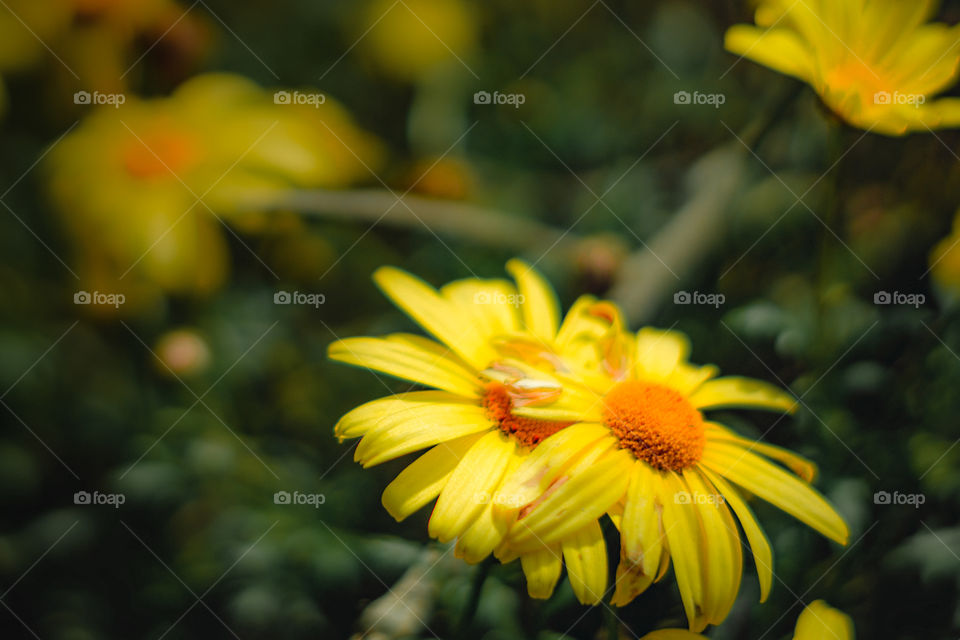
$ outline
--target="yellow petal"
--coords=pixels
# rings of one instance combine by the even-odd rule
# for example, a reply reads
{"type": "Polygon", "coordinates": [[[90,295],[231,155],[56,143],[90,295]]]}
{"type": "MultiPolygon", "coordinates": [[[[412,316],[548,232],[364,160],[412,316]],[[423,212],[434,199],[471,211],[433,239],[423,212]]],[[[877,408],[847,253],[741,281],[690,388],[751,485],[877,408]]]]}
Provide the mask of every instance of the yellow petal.
{"type": "Polygon", "coordinates": [[[771,590],[773,573],[773,557],[770,544],[764,532],[758,523],[752,511],[740,495],[738,490],[726,483],[722,478],[706,469],[701,467],[701,471],[717,488],[736,515],[744,531],[752,551],[760,585],[760,602],[765,602],[771,590]]]}
{"type": "Polygon", "coordinates": [[[598,604],[606,592],[608,569],[605,543],[599,522],[595,520],[585,527],[562,540],[562,550],[570,584],[579,602],[586,605],[598,604]]]}
{"type": "Polygon", "coordinates": [[[621,499],[627,487],[631,457],[625,450],[613,450],[594,461],[580,461],[554,481],[541,499],[523,509],[511,535],[512,544],[522,548],[539,543],[548,544],[561,540],[578,531],[597,519],[615,503],[621,499]]]}
{"type": "MultiPolygon", "coordinates": [[[[556,433],[542,441],[521,463],[516,470],[506,478],[494,497],[494,504],[504,509],[518,510],[541,496],[569,466],[583,454],[589,451],[590,447],[609,434],[605,428],[596,424],[574,424],[556,433]]],[[[596,455],[609,448],[612,443],[608,441],[596,455]]]]}
{"type": "Polygon", "coordinates": [[[724,47],[732,53],[747,58],[784,74],[808,81],[811,77],[811,71],[813,60],[809,50],[795,33],[786,29],[776,28],[766,30],[747,25],[733,25],[727,30],[724,40],[724,47]]]}
{"type": "Polygon", "coordinates": [[[740,436],[724,426],[717,423],[704,423],[708,426],[707,433],[708,439],[734,443],[782,463],[806,482],[812,483],[817,474],[817,467],[814,462],[787,449],[774,445],[748,439],[740,436]]]}
{"type": "Polygon", "coordinates": [[[660,559],[663,548],[663,535],[661,530],[659,513],[656,504],[656,484],[659,480],[656,472],[643,462],[637,462],[632,465],[631,475],[620,528],[623,551],[630,562],[639,565],[638,572],[653,579],[660,564],[660,559]]]}
{"type": "Polygon", "coordinates": [[[701,544],[702,533],[701,526],[696,510],[682,500],[681,496],[689,496],[690,492],[682,477],[670,471],[660,473],[662,481],[658,483],[658,500],[661,504],[663,515],[663,525],[671,554],[675,575],[690,629],[698,631],[705,627],[706,621],[697,611],[703,601],[703,589],[701,569],[704,563],[701,544]]]}
{"type": "Polygon", "coordinates": [[[382,267],[373,274],[375,282],[393,302],[429,332],[475,367],[481,368],[494,359],[495,355],[470,315],[449,300],[441,296],[431,287],[421,280],[401,270],[391,267],[382,267]]]}
{"type": "Polygon", "coordinates": [[[517,333],[520,328],[520,300],[514,286],[506,280],[493,280],[467,279],[453,282],[441,288],[440,295],[458,306],[463,313],[471,318],[483,338],[488,341],[492,339],[517,333]]]}
{"type": "Polygon", "coordinates": [[[382,503],[390,515],[399,521],[407,517],[437,497],[457,465],[465,454],[482,435],[473,434],[436,445],[404,469],[385,489],[382,496],[382,503]]]}
{"type": "Polygon", "coordinates": [[[429,521],[428,528],[429,534],[441,542],[448,542],[465,531],[487,506],[494,489],[500,481],[517,446],[498,431],[491,431],[479,439],[467,452],[449,478],[441,492],[429,521]]]}
{"type": "Polygon", "coordinates": [[[701,464],[792,515],[829,538],[841,544],[846,544],[849,536],[848,526],[828,501],[809,485],[775,465],[739,446],[727,443],[711,442],[705,449],[701,464]]]}
{"type": "Polygon", "coordinates": [[[331,344],[327,355],[334,360],[385,373],[389,375],[464,396],[477,396],[478,383],[476,374],[465,366],[448,350],[441,345],[417,336],[405,334],[394,334],[385,338],[358,337],[340,340],[331,344]]]}
{"type": "Polygon", "coordinates": [[[688,338],[679,332],[646,327],[637,332],[636,345],[636,357],[637,377],[643,379],[659,382],[665,382],[680,364],[685,361],[689,353],[690,345],[688,338]]]}
{"type": "Polygon", "coordinates": [[[696,469],[688,468],[683,471],[683,476],[690,490],[689,506],[697,511],[706,543],[703,548],[705,563],[701,572],[704,578],[703,613],[710,624],[719,625],[726,618],[739,590],[742,573],[742,556],[738,529],[730,516],[722,497],[701,475],[696,469]]]}
{"type": "Polygon", "coordinates": [[[385,416],[362,439],[355,451],[355,459],[367,467],[455,438],[492,429],[493,425],[487,417],[484,407],[465,403],[461,404],[426,402],[407,402],[405,407],[385,416]]]}
{"type": "MultiPolygon", "coordinates": [[[[506,514],[494,509],[491,495],[486,495],[482,497],[486,503],[481,513],[458,539],[454,552],[456,556],[461,558],[470,563],[478,563],[491,554],[502,542],[511,524],[516,518],[516,514],[506,514]]],[[[513,455],[511,455],[503,475],[507,476],[518,466],[523,458],[517,451],[516,446],[513,455]]]]}
{"type": "Polygon", "coordinates": [[[558,303],[554,291],[543,277],[525,262],[517,259],[512,259],[507,264],[507,270],[516,280],[518,289],[521,296],[521,307],[525,329],[545,344],[552,344],[557,334],[559,319],[558,303]]]}
{"type": "Polygon", "coordinates": [[[824,601],[818,600],[808,605],[800,615],[797,622],[794,640],[854,640],[854,628],[852,620],[844,613],[827,605],[824,601]]]}
{"type": "Polygon", "coordinates": [[[733,407],[774,410],[791,413],[795,410],[797,402],[793,397],[776,387],[761,381],[739,377],[723,377],[705,382],[690,397],[691,403],[697,408],[702,410],[733,407]]]}
{"type": "Polygon", "coordinates": [[[535,552],[526,553],[521,556],[521,565],[526,578],[528,594],[532,599],[547,599],[552,595],[560,576],[562,567],[561,550],[559,545],[554,545],[535,552]]]}
{"type": "Polygon", "coordinates": [[[443,403],[452,404],[463,403],[463,398],[445,391],[418,391],[398,394],[365,403],[348,412],[337,423],[334,428],[335,435],[341,441],[348,439],[362,436],[377,426],[381,420],[399,410],[410,408],[411,402],[430,403],[443,403]]]}
{"type": "Polygon", "coordinates": [[[621,557],[616,571],[615,590],[611,600],[611,605],[620,607],[625,606],[647,589],[654,580],[654,576],[644,572],[640,565],[632,563],[624,554],[621,548],[621,557]]]}

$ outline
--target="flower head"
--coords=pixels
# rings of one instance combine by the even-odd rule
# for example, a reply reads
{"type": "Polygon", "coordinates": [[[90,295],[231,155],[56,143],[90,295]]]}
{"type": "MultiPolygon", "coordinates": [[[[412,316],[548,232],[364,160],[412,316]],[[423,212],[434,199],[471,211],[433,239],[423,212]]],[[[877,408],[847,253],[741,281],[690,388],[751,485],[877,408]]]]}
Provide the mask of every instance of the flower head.
{"type": "Polygon", "coordinates": [[[227,260],[222,223],[228,221],[243,226],[256,199],[293,186],[341,186],[367,174],[363,163],[375,163],[379,152],[375,141],[355,127],[345,111],[329,99],[317,105],[276,103],[271,94],[238,76],[213,74],[194,77],[168,98],[145,100],[130,96],[121,104],[100,105],[50,153],[47,162],[52,197],[76,243],[86,285],[109,291],[124,291],[129,299],[151,298],[150,292],[203,293],[218,287],[226,274],[227,260]]]}
{"type": "Polygon", "coordinates": [[[960,56],[960,27],[927,22],[938,4],[933,0],[906,2],[899,0],[761,0],[755,15],[756,25],[735,25],[726,32],[725,45],[729,51],[801,80],[811,85],[829,108],[853,126],[891,135],[960,125],[960,100],[949,98],[934,100],[934,96],[952,86],[957,79],[960,56]]]}
{"type": "Polygon", "coordinates": [[[738,593],[743,564],[738,520],[753,551],[761,586],[761,599],[767,598],[772,582],[772,553],[768,542],[747,503],[744,491],[770,502],[836,542],[847,543],[848,527],[828,502],[810,486],[815,470],[811,462],[773,445],[748,440],[703,415],[711,409],[739,407],[791,412],[796,404],[790,396],[767,383],[736,377],[716,377],[716,367],[688,364],[689,342],[680,333],[644,328],[634,336],[621,331],[617,309],[609,305],[612,320],[608,335],[593,341],[596,354],[580,365],[566,368],[577,373],[554,372],[565,392],[549,405],[515,409],[518,415],[546,420],[567,420],[575,423],[547,439],[524,460],[493,498],[497,508],[518,513],[501,554],[505,559],[552,544],[608,513],[620,532],[621,552],[613,604],[624,605],[665,574],[671,562],[691,629],[700,631],[708,624],[719,624],[727,615],[738,593]]]}
{"type": "Polygon", "coordinates": [[[529,455],[569,428],[571,422],[563,418],[546,420],[518,415],[517,408],[542,406],[562,392],[555,376],[545,371],[567,361],[590,361],[581,356],[590,341],[608,331],[609,318],[592,314],[584,304],[573,308],[561,324],[554,295],[544,280],[524,263],[514,260],[507,265],[517,284],[501,280],[464,279],[435,290],[413,276],[392,268],[380,268],[374,278],[386,295],[439,341],[408,334],[395,334],[380,338],[363,337],[338,340],[329,349],[330,358],[433,388],[429,391],[410,391],[370,402],[347,413],[334,428],[339,439],[362,437],[354,455],[365,467],[427,449],[386,488],[382,497],[385,508],[399,521],[436,499],[429,523],[429,534],[443,542],[456,539],[456,554],[473,563],[495,552],[520,558],[532,597],[549,597],[561,573],[563,557],[575,594],[584,603],[599,603],[607,584],[606,547],[597,521],[589,521],[555,540],[554,544],[514,555],[504,541],[517,513],[494,509],[492,497],[529,455]]]}

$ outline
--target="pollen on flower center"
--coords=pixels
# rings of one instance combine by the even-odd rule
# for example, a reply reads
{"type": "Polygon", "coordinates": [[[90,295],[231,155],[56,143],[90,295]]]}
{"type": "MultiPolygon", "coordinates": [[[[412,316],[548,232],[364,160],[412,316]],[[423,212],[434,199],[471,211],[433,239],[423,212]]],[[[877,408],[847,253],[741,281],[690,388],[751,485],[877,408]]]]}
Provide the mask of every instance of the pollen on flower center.
{"type": "Polygon", "coordinates": [[[705,432],[701,413],[680,393],[664,385],[633,380],[618,383],[604,396],[604,422],[620,440],[621,446],[657,469],[678,471],[693,465],[702,457],[705,440],[705,432]]]}
{"type": "Polygon", "coordinates": [[[484,388],[483,403],[489,418],[496,423],[503,432],[525,446],[534,447],[544,439],[570,425],[570,422],[548,421],[517,416],[512,413],[513,402],[506,386],[497,382],[491,382],[484,388]]]}

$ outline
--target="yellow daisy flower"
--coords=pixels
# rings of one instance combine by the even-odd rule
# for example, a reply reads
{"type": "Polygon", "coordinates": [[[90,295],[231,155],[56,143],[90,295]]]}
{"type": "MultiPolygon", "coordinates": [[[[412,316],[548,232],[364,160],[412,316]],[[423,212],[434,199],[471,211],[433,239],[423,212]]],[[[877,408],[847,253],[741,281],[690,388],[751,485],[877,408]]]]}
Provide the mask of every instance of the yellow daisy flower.
{"type": "Polygon", "coordinates": [[[278,104],[271,93],[243,78],[227,74],[207,74],[192,78],[167,98],[145,99],[129,96],[121,105],[99,105],[53,149],[46,160],[51,196],[76,247],[83,287],[127,294],[127,309],[139,300],[152,301],[161,293],[204,294],[218,287],[225,278],[228,262],[222,219],[249,230],[250,202],[293,187],[340,187],[368,174],[363,162],[375,165],[381,152],[374,138],[357,129],[347,112],[328,98],[322,105],[278,104]]]}
{"type": "MultiPolygon", "coordinates": [[[[844,613],[827,605],[824,601],[818,600],[807,606],[801,614],[798,619],[793,640],[854,640],[855,636],[852,620],[844,613]]],[[[703,635],[680,629],[665,629],[655,631],[644,636],[640,640],[706,640],[703,635]]]]}
{"type": "Polygon", "coordinates": [[[748,440],[702,415],[705,410],[736,407],[792,412],[796,404],[790,396],[767,383],[736,377],[715,377],[717,368],[692,366],[686,360],[690,345],[682,334],[645,328],[634,337],[621,331],[621,322],[612,305],[609,335],[594,342],[601,356],[575,374],[554,372],[564,391],[549,405],[516,408],[515,414],[536,419],[576,422],[536,447],[494,495],[495,507],[518,515],[501,555],[505,559],[549,547],[608,513],[621,533],[621,556],[612,604],[624,605],[665,574],[671,559],[690,628],[697,631],[724,620],[736,597],[742,573],[741,543],[736,523],[738,519],[751,546],[759,576],[762,601],[768,596],[773,575],[771,547],[746,502],[745,491],[772,503],[836,542],[847,543],[848,527],[831,505],[810,486],[816,469],[811,462],[778,447],[748,440]],[[800,479],[767,459],[782,462],[800,479]]]}
{"type": "Polygon", "coordinates": [[[755,14],[756,25],[734,25],[726,33],[725,46],[730,51],[810,84],[828,107],[853,126],[891,135],[960,125],[960,100],[952,98],[933,100],[934,96],[952,86],[957,79],[960,56],[960,27],[928,22],[938,3],[934,0],[907,2],[899,0],[762,0],[755,14]]]}
{"type": "MultiPolygon", "coordinates": [[[[517,282],[471,279],[454,282],[437,291],[404,271],[386,267],[378,270],[374,279],[387,296],[440,342],[409,334],[350,338],[334,342],[328,350],[332,359],[383,373],[434,389],[399,394],[370,402],[347,413],[334,428],[339,439],[362,437],[354,457],[366,467],[428,448],[385,489],[381,500],[390,514],[399,521],[436,499],[428,526],[429,534],[444,543],[456,539],[455,553],[469,562],[479,562],[501,545],[516,514],[502,514],[493,509],[491,498],[504,480],[549,436],[567,428],[570,422],[519,417],[516,408],[545,403],[561,392],[555,377],[532,367],[537,362],[589,361],[583,356],[592,340],[609,330],[608,318],[593,313],[591,298],[579,301],[560,325],[554,292],[536,272],[515,259],[506,266],[517,282]]],[[[599,525],[594,519],[556,539],[554,563],[544,561],[540,548],[521,556],[531,597],[548,598],[559,578],[563,557],[573,590],[582,603],[599,603],[607,583],[606,551],[599,525]]]]}

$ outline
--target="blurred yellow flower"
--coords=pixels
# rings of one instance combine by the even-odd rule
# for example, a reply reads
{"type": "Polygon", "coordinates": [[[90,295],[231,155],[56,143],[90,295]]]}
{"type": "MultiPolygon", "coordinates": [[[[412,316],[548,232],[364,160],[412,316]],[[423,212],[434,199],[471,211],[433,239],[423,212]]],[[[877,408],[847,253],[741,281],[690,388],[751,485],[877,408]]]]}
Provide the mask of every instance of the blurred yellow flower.
{"type": "Polygon", "coordinates": [[[205,50],[210,38],[200,19],[174,0],[6,0],[0,9],[0,75],[13,71],[21,71],[37,64],[46,56],[60,58],[51,68],[62,75],[67,75],[65,86],[78,84],[77,88],[93,91],[118,92],[124,90],[132,64],[136,61],[135,50],[140,40],[167,49],[169,64],[184,63],[183,58],[197,59],[205,50]]]}
{"type": "Polygon", "coordinates": [[[960,295],[960,212],[954,219],[953,229],[951,233],[939,241],[930,252],[929,261],[931,277],[937,285],[954,295],[960,295]]]}
{"type": "Polygon", "coordinates": [[[274,96],[239,76],[212,74],[192,78],[169,97],[145,100],[130,96],[121,105],[99,105],[53,149],[46,162],[51,196],[78,251],[82,278],[101,290],[127,293],[129,308],[141,297],[147,302],[161,292],[188,294],[209,292],[221,283],[228,267],[221,219],[250,228],[246,212],[258,199],[291,187],[340,187],[367,175],[365,164],[376,167],[380,152],[375,140],[355,127],[348,114],[331,100],[318,98],[310,104],[285,91],[274,96]]]}
{"type": "MultiPolygon", "coordinates": [[[[569,422],[520,418],[515,409],[548,401],[561,391],[553,377],[532,367],[536,362],[576,357],[590,335],[602,335],[607,321],[574,308],[560,324],[555,296],[547,283],[526,264],[515,260],[507,264],[518,285],[505,281],[471,279],[454,282],[436,291],[418,279],[393,268],[380,268],[374,278],[388,297],[441,342],[409,334],[394,334],[383,338],[361,337],[336,341],[329,349],[330,358],[436,389],[431,391],[412,391],[369,402],[347,413],[334,428],[339,439],[362,437],[354,456],[366,467],[429,448],[384,490],[383,505],[399,521],[436,499],[428,527],[430,535],[444,542],[457,539],[456,554],[469,562],[478,562],[500,547],[516,514],[503,515],[493,509],[491,498],[507,477],[552,434],[567,430],[569,422]]],[[[531,597],[548,598],[560,577],[562,556],[574,591],[581,603],[595,604],[602,598],[607,582],[606,550],[598,522],[593,521],[556,539],[553,546],[520,555],[531,597]]]]}
{"type": "MultiPolygon", "coordinates": [[[[773,559],[769,543],[746,502],[744,490],[774,504],[832,540],[846,545],[849,528],[828,502],[810,486],[815,472],[814,464],[784,449],[741,437],[723,425],[704,419],[704,410],[738,407],[793,412],[796,403],[789,395],[766,383],[737,377],[714,378],[717,368],[688,364],[689,341],[680,333],[644,328],[634,336],[623,332],[618,310],[608,303],[606,313],[612,320],[609,334],[593,342],[598,354],[579,366],[568,361],[554,372],[564,391],[548,405],[516,408],[520,417],[576,422],[550,438],[528,456],[493,496],[496,509],[519,514],[507,541],[513,554],[542,549],[608,514],[621,533],[621,552],[613,604],[623,606],[665,574],[671,560],[691,630],[724,621],[738,593],[742,571],[741,542],[736,522],[740,521],[753,552],[761,585],[761,600],[765,600],[771,587],[773,559]],[[782,463],[801,478],[770,462],[767,457],[782,463]]],[[[595,559],[605,566],[606,557],[595,559]]]]}
{"type": "MultiPolygon", "coordinates": [[[[844,613],[827,605],[824,601],[818,600],[807,606],[801,614],[798,619],[793,640],[854,640],[855,636],[852,620],[844,613]]],[[[641,640],[706,640],[705,636],[680,629],[663,629],[645,635],[641,640]]]]}
{"type": "Polygon", "coordinates": [[[361,44],[378,67],[388,74],[405,81],[413,80],[443,64],[469,55],[475,44],[476,36],[476,19],[473,9],[462,0],[373,0],[366,9],[361,44]]]}
{"type": "Polygon", "coordinates": [[[960,27],[928,22],[938,4],[935,0],[761,0],[755,14],[756,25],[734,25],[726,32],[725,43],[727,50],[810,84],[829,108],[853,126],[891,135],[960,125],[960,98],[933,99],[935,95],[951,87],[957,79],[960,56],[960,27]]]}

